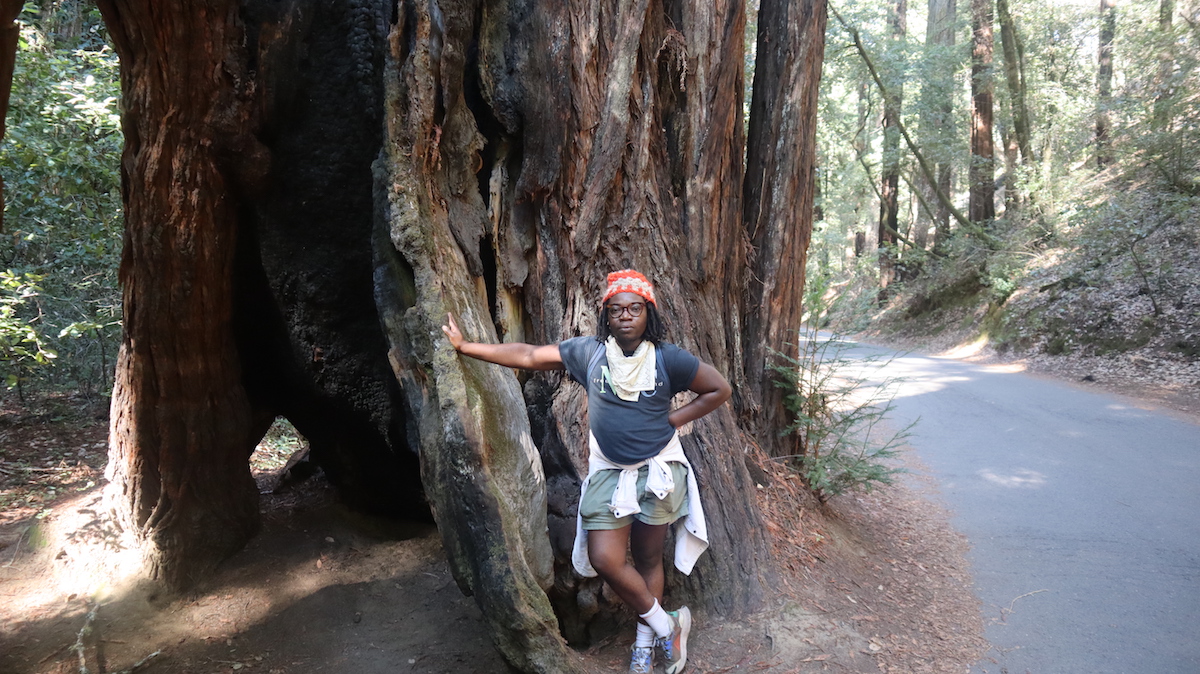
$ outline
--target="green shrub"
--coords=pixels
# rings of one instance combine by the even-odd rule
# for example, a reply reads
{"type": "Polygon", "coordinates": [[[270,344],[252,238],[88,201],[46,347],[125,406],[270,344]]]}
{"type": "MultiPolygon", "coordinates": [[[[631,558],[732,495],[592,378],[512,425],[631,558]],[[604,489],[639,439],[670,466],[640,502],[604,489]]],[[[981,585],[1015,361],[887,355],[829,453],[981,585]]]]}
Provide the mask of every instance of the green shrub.
{"type": "Polygon", "coordinates": [[[41,277],[4,271],[0,273],[0,365],[8,389],[16,388],[20,391],[28,376],[42,367],[50,364],[57,355],[54,351],[46,347],[44,339],[35,325],[35,321],[24,319],[20,310],[32,299],[36,297],[40,289],[37,284],[41,277]]]}
{"type": "Polygon", "coordinates": [[[856,490],[870,491],[876,484],[889,484],[902,469],[888,463],[895,458],[916,422],[897,432],[888,433],[885,421],[894,408],[895,378],[886,378],[880,383],[869,383],[871,373],[863,374],[862,370],[880,367],[879,358],[852,359],[845,353],[852,345],[835,336],[824,336],[814,328],[806,327],[799,332],[796,358],[775,352],[776,362],[767,365],[777,376],[775,384],[785,390],[784,402],[794,421],[782,433],[797,435],[801,451],[798,455],[781,458],[798,471],[811,491],[824,503],[833,496],[856,490]]]}
{"type": "MultiPolygon", "coordinates": [[[[39,367],[14,366],[15,361],[5,361],[5,377],[55,389],[72,389],[90,395],[107,393],[120,334],[120,294],[117,279],[123,224],[118,163],[122,147],[117,101],[120,94],[117,56],[105,43],[104,28],[94,7],[76,0],[65,0],[41,10],[30,2],[18,18],[19,36],[6,134],[0,148],[0,172],[5,184],[4,235],[0,240],[0,262],[15,278],[36,279],[36,291],[21,303],[9,303],[9,319],[36,327],[39,349],[60,355],[53,369],[24,356],[20,363],[37,363],[39,367]]],[[[25,348],[33,349],[32,342],[21,341],[25,348]]]]}

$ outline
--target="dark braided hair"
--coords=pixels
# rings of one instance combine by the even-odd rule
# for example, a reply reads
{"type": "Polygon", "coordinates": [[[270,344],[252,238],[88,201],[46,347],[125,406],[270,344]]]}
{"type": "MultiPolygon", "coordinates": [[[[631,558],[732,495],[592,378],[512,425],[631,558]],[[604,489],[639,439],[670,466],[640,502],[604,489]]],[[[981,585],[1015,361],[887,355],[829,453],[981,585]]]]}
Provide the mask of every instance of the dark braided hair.
{"type": "MultiPolygon", "coordinates": [[[[646,329],[641,338],[657,345],[666,340],[667,326],[654,303],[646,302],[645,306],[646,314],[646,329]]],[[[607,306],[601,306],[598,315],[598,325],[596,337],[597,341],[604,342],[611,334],[608,323],[607,306]]]]}

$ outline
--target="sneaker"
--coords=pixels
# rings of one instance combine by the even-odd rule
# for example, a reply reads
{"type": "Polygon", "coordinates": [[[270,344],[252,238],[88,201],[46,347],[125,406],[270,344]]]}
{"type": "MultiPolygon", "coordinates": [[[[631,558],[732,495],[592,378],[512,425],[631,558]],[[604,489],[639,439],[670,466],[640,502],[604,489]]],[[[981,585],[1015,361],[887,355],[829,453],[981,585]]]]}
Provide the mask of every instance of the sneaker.
{"type": "Polygon", "coordinates": [[[678,674],[684,670],[687,658],[687,640],[691,625],[691,617],[690,610],[685,606],[676,611],[668,612],[674,625],[673,631],[669,637],[661,637],[657,639],[657,645],[662,649],[665,659],[665,674],[678,674]]]}
{"type": "Polygon", "coordinates": [[[651,674],[653,670],[653,663],[654,647],[642,647],[634,646],[632,650],[632,655],[629,670],[630,674],[651,674]]]}

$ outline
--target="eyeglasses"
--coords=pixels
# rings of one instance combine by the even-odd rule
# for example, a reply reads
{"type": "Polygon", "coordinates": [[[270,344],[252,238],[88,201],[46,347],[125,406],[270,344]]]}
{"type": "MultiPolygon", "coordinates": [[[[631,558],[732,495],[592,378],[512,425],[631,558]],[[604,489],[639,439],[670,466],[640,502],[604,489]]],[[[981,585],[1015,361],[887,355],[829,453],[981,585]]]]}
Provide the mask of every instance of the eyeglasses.
{"type": "Polygon", "coordinates": [[[645,307],[645,303],[632,303],[626,306],[616,305],[607,305],[608,316],[615,319],[620,318],[623,313],[627,311],[631,317],[635,318],[641,315],[645,307]]]}

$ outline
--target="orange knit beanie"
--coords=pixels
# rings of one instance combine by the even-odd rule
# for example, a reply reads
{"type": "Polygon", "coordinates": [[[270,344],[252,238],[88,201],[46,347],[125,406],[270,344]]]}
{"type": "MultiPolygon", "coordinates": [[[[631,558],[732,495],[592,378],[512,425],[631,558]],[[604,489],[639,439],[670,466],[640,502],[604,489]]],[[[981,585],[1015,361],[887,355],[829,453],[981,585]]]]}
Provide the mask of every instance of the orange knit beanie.
{"type": "Polygon", "coordinates": [[[634,293],[642,297],[650,303],[656,305],[653,286],[643,274],[631,269],[626,269],[607,274],[607,289],[602,301],[602,305],[614,295],[625,292],[634,293]]]}

